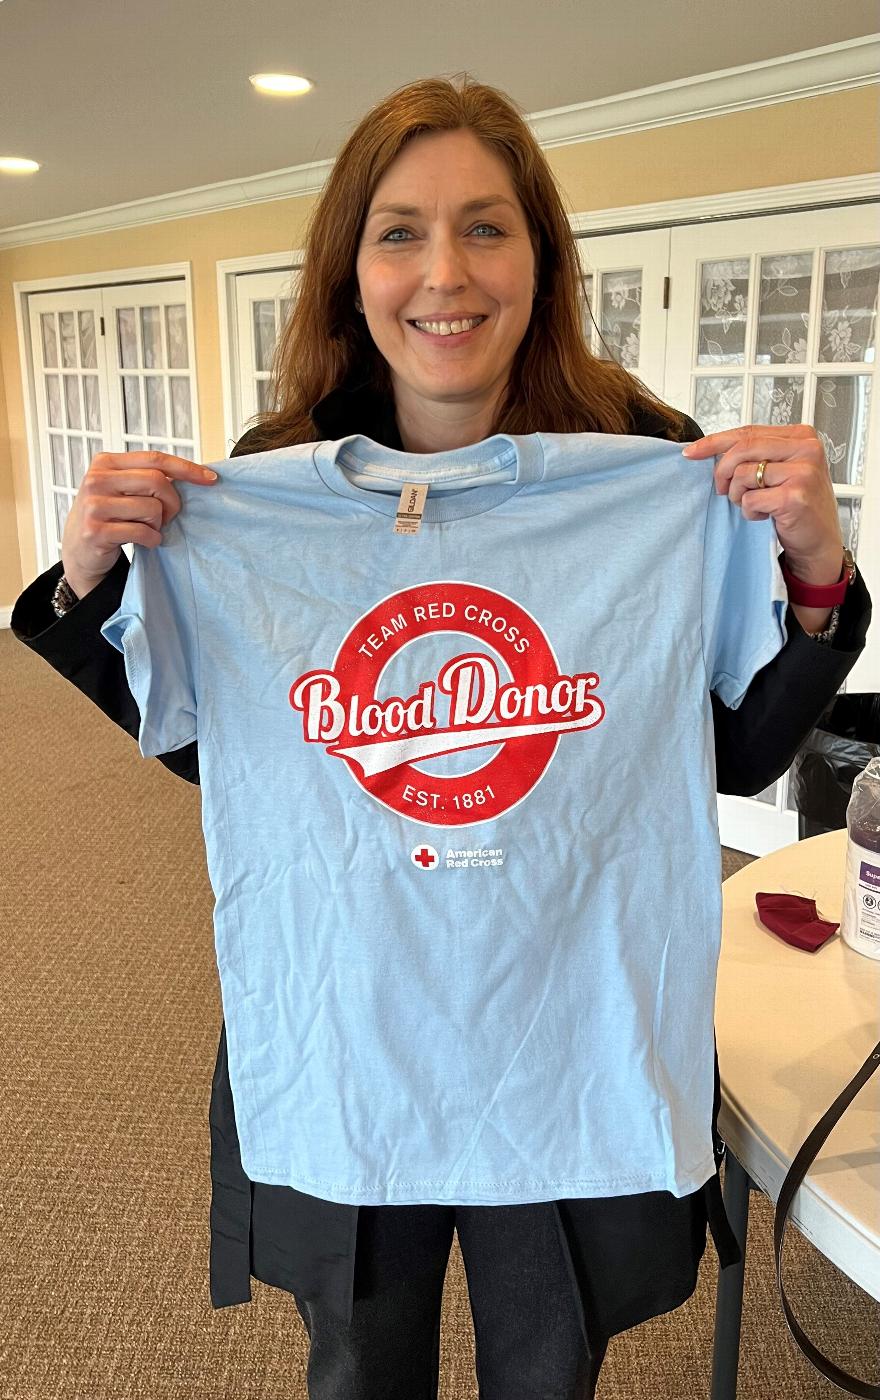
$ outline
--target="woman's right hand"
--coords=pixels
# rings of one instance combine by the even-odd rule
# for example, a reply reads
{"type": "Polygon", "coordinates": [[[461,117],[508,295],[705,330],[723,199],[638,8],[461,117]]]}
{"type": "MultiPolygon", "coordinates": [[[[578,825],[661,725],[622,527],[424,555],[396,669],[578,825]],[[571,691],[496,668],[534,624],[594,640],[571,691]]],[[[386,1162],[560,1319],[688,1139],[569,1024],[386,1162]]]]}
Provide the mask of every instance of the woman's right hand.
{"type": "Polygon", "coordinates": [[[66,519],[62,541],[63,574],[79,599],[99,584],[120,558],[122,543],[136,543],[150,548],[162,542],[161,529],[171,521],[183,505],[172,480],[179,479],[201,484],[212,484],[207,470],[195,462],[158,451],[136,451],[124,453],[98,453],[92,460],[66,519]]]}

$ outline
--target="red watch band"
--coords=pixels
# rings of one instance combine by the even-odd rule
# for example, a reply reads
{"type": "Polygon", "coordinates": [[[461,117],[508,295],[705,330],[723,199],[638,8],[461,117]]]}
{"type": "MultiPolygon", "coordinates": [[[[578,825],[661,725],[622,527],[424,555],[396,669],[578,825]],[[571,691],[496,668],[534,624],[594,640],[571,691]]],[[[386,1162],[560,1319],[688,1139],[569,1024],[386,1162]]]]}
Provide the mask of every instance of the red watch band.
{"type": "Polygon", "coordinates": [[[830,608],[844,601],[846,590],[854,575],[855,570],[851,554],[848,559],[845,553],[841,576],[838,582],[828,585],[811,585],[796,577],[789,569],[783,553],[781,561],[781,569],[786,585],[790,602],[800,605],[819,608],[830,608]]]}

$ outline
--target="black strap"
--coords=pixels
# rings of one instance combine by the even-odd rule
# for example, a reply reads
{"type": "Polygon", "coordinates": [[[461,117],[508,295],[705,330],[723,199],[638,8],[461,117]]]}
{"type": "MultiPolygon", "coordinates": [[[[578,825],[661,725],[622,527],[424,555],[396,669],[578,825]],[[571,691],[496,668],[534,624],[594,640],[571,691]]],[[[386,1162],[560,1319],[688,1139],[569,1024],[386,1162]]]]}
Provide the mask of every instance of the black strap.
{"type": "Polygon", "coordinates": [[[705,1196],[708,1222],[719,1259],[719,1264],[722,1269],[734,1264],[742,1264],[744,1256],[729,1221],[723,1199],[717,1167],[716,1170],[702,1188],[705,1196]]]}
{"type": "Polygon", "coordinates": [[[878,1042],[858,1072],[814,1127],[793,1160],[781,1188],[776,1206],[774,1225],[774,1237],[777,1280],[785,1317],[796,1343],[816,1368],[839,1387],[852,1394],[874,1400],[880,1400],[880,1384],[861,1381],[835,1365],[810,1341],[795,1319],[785,1294],[782,1279],[781,1259],[784,1235],[790,1206],[810,1166],[835,1125],[857,1093],[880,1065],[880,1042],[878,1042]]]}

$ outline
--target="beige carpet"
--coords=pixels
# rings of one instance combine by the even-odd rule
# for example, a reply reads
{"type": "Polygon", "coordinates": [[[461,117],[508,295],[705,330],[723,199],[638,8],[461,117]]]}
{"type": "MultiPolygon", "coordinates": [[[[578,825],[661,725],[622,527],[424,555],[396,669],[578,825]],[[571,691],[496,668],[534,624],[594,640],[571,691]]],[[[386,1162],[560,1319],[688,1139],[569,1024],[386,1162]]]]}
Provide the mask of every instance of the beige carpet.
{"type": "MultiPolygon", "coordinates": [[[[0,1397],[4,1400],[306,1400],[307,1334],[290,1295],[253,1281],[253,1303],[214,1312],[208,1293],[209,1138],[207,1112],[221,1013],[198,791],[140,755],[134,742],[7,630],[0,632],[0,694],[3,872],[0,894],[4,959],[0,1085],[2,1264],[0,1271],[0,1397]]],[[[599,1400],[709,1396],[717,1260],[710,1238],[697,1292],[683,1307],[612,1339],[598,1387],[599,1400]]],[[[803,1359],[788,1333],[775,1288],[770,1204],[752,1194],[738,1394],[745,1400],[828,1397],[842,1393],[803,1359]]],[[[801,1323],[826,1353],[871,1380],[878,1307],[790,1228],[785,1257],[787,1288],[801,1323]]],[[[473,1337],[464,1272],[455,1239],[444,1292],[441,1400],[476,1400],[473,1337]]],[[[731,851],[725,858],[725,875],[749,859],[731,851]]]]}

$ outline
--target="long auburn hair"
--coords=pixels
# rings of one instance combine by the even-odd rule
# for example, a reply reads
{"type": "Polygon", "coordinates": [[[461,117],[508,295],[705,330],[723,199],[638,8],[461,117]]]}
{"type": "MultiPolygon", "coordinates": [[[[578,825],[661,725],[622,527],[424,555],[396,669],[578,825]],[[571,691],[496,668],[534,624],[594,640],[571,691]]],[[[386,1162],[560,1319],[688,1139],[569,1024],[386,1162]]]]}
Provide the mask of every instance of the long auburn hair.
{"type": "Polygon", "coordinates": [[[465,72],[450,79],[434,77],[413,82],[390,93],[364,116],[341,148],[307,222],[304,257],[296,298],[276,341],[265,410],[250,420],[249,451],[262,451],[314,440],[319,436],[309,408],[344,382],[366,384],[385,398],[394,399],[390,369],[372,339],[362,314],[355,312],[356,260],[364,223],[375,188],[397,155],[409,141],[423,133],[469,129],[505,162],[526,217],[538,275],[531,319],[516,354],[489,433],[523,434],[537,431],[631,433],[639,407],[660,418],[676,441],[682,437],[684,415],[662,402],[628,369],[593,354],[585,337],[581,314],[585,302],[575,241],[554,175],[528,125],[511,99],[497,88],[471,80],[465,72]]]}

